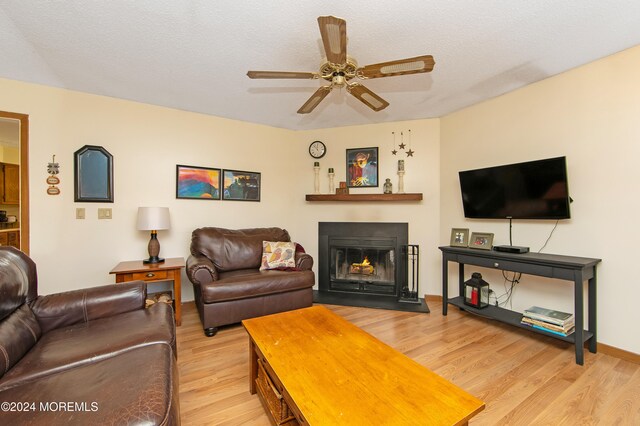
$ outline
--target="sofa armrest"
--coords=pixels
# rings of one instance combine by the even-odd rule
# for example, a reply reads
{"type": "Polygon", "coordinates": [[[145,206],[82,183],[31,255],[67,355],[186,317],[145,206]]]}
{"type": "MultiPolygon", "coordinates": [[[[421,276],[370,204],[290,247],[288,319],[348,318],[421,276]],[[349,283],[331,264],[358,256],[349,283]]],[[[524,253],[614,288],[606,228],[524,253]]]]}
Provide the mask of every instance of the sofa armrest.
{"type": "Polygon", "coordinates": [[[32,302],[30,306],[36,317],[43,333],[53,329],[106,317],[117,315],[127,312],[145,308],[146,290],[146,285],[144,281],[132,281],[126,283],[101,286],[41,296],[32,302]]]}
{"type": "Polygon", "coordinates": [[[314,262],[312,257],[308,254],[304,253],[299,253],[297,252],[295,256],[296,265],[296,269],[297,268],[301,270],[311,270],[313,266],[314,262]]]}
{"type": "Polygon", "coordinates": [[[198,285],[210,283],[219,279],[218,272],[213,263],[207,257],[199,255],[190,255],[187,260],[186,265],[186,275],[193,284],[198,284],[198,285]]]}

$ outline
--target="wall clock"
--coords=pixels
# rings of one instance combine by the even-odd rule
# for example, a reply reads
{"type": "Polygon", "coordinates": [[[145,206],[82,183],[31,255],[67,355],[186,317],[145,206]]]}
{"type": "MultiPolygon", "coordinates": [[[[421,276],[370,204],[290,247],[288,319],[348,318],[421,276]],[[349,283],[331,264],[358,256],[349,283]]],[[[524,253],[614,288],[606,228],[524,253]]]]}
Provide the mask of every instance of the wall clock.
{"type": "Polygon", "coordinates": [[[326,147],[324,143],[320,141],[315,141],[310,144],[309,148],[309,152],[310,154],[313,158],[318,159],[322,157],[326,154],[326,147]]]}

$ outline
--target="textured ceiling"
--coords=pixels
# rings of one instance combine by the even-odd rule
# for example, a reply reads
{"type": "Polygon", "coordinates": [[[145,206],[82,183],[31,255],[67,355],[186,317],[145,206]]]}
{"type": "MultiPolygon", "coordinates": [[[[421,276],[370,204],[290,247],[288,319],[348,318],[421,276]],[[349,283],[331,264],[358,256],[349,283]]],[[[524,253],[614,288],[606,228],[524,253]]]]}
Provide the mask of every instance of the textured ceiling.
{"type": "Polygon", "coordinates": [[[437,117],[625,49],[640,44],[640,2],[636,0],[486,0],[406,0],[394,2],[373,0],[329,1],[239,0],[234,1],[180,0],[89,0],[43,1],[3,0],[0,4],[0,77],[42,84],[291,129],[309,129],[437,117]],[[308,116],[295,113],[321,83],[316,80],[252,80],[245,76],[248,70],[317,71],[323,55],[317,16],[334,15],[347,20],[348,53],[363,65],[428,54],[434,55],[436,65],[432,73],[376,79],[364,83],[391,104],[382,112],[373,112],[343,90],[335,90],[308,116]]]}

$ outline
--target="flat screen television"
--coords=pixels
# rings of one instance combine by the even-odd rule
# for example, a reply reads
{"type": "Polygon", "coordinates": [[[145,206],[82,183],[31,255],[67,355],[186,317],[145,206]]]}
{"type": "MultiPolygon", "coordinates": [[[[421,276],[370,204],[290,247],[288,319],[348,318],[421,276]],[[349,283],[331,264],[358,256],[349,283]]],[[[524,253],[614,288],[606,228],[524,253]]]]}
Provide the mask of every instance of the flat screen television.
{"type": "Polygon", "coordinates": [[[570,219],[570,204],[565,157],[553,158],[459,172],[464,214],[466,218],[489,219],[570,219]]]}

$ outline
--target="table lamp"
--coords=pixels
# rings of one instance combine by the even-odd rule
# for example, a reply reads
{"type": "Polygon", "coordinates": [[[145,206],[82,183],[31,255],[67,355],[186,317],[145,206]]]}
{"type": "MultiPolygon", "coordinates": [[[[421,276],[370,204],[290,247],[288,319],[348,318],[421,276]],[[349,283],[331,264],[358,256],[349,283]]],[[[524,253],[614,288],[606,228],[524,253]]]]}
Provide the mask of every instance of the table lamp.
{"type": "Polygon", "coordinates": [[[166,207],[139,207],[137,219],[137,230],[151,231],[151,237],[148,246],[149,259],[142,260],[144,264],[154,264],[164,262],[164,259],[158,257],[160,250],[160,244],[157,238],[157,230],[163,230],[170,229],[170,220],[169,209],[166,207]]]}

